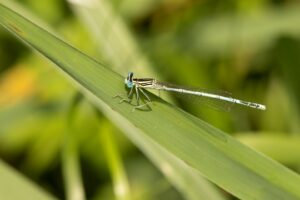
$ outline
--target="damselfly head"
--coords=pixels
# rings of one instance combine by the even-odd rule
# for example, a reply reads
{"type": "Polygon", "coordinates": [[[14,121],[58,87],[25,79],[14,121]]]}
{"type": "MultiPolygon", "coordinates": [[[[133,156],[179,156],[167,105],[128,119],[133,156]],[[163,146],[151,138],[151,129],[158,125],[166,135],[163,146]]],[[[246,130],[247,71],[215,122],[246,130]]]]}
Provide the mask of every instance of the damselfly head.
{"type": "Polygon", "coordinates": [[[132,88],[134,84],[133,83],[133,72],[129,72],[127,77],[125,79],[125,83],[128,88],[132,88]]]}

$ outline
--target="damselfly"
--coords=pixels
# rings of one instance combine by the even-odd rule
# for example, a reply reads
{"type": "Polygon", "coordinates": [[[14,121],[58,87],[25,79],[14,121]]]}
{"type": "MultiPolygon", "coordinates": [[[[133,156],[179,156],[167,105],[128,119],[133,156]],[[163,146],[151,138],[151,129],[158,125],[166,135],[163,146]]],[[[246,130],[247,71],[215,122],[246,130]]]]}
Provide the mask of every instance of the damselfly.
{"type": "MultiPolygon", "coordinates": [[[[176,86],[168,83],[161,82],[153,78],[133,78],[133,72],[129,72],[127,77],[125,79],[125,83],[126,87],[130,90],[127,96],[129,100],[130,98],[131,100],[134,90],[136,94],[137,104],[134,109],[137,108],[141,108],[151,103],[151,100],[144,90],[145,89],[152,89],[179,93],[182,94],[186,94],[200,97],[204,97],[213,99],[221,101],[229,102],[233,104],[238,104],[256,109],[262,110],[266,110],[266,106],[261,104],[245,101],[241,100],[231,97],[215,94],[202,91],[198,90],[188,89],[184,87],[180,86],[176,86]],[[144,104],[140,105],[139,106],[140,96],[140,92],[146,98],[144,104]]],[[[126,99],[122,99],[121,102],[126,101],[131,101],[126,99]]]]}

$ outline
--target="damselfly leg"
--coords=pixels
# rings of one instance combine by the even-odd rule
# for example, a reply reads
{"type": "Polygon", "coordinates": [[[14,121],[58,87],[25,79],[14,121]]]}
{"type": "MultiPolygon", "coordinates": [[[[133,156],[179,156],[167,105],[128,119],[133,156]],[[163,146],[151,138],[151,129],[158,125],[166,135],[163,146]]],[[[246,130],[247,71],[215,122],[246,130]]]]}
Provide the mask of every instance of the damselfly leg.
{"type": "Polygon", "coordinates": [[[116,95],[112,97],[114,98],[121,98],[121,101],[120,99],[119,103],[128,102],[126,103],[131,103],[132,99],[133,89],[132,87],[127,95],[127,93],[119,94],[116,95]]]}
{"type": "Polygon", "coordinates": [[[147,105],[152,103],[152,102],[148,95],[143,91],[143,89],[137,86],[135,86],[136,90],[137,101],[137,105],[133,108],[133,112],[135,109],[139,109],[142,108],[146,106],[149,106],[147,105]],[[139,92],[141,92],[143,94],[146,99],[142,99],[145,103],[140,105],[139,102],[140,104],[140,97],[139,92]]]}
{"type": "Polygon", "coordinates": [[[119,94],[113,97],[114,98],[120,98],[122,99],[118,102],[121,103],[126,102],[131,104],[131,103],[133,99],[134,90],[135,90],[136,100],[136,104],[132,110],[133,113],[135,110],[136,109],[140,109],[152,103],[151,99],[150,98],[143,89],[135,85],[135,86],[130,88],[130,90],[128,94],[119,94]],[[144,101],[144,103],[142,104],[140,104],[140,101],[144,101]],[[143,94],[144,98],[141,98],[141,97],[143,94]],[[140,95],[141,93],[142,95],[140,95]]]}

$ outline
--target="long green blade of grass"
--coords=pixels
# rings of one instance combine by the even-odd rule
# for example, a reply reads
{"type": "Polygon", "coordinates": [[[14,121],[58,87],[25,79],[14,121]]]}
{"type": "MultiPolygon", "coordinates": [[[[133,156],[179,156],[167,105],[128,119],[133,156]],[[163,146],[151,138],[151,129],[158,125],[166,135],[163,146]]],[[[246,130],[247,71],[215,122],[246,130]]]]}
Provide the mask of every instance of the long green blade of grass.
{"type": "Polygon", "coordinates": [[[80,170],[80,166],[77,141],[71,135],[71,129],[70,132],[66,133],[64,147],[62,154],[62,159],[63,171],[64,181],[66,192],[66,199],[73,200],[71,199],[81,200],[85,200],[85,195],[83,187],[81,175],[80,170]]]}
{"type": "Polygon", "coordinates": [[[30,180],[28,180],[13,170],[0,160],[0,197],[2,199],[9,199],[11,200],[16,199],[31,200],[35,199],[42,200],[51,200],[56,199],[49,194],[48,194],[40,188],[32,183],[30,180]]]}
{"type": "Polygon", "coordinates": [[[300,137],[295,134],[295,136],[283,134],[273,135],[262,132],[259,134],[252,134],[243,132],[245,133],[240,133],[235,135],[236,138],[243,143],[248,145],[254,148],[276,160],[280,162],[288,165],[295,166],[299,164],[300,162],[299,151],[300,153],[300,137]]]}
{"type": "Polygon", "coordinates": [[[103,151],[112,177],[114,189],[114,192],[117,200],[128,200],[133,199],[129,196],[131,195],[128,181],[121,158],[112,130],[111,125],[107,125],[109,126],[104,126],[99,128],[100,130],[98,136],[101,142],[103,151]]]}
{"type": "MultiPolygon", "coordinates": [[[[79,1],[69,0],[72,7],[76,12],[79,19],[81,19],[83,24],[89,31],[94,40],[99,41],[94,45],[98,45],[101,50],[99,55],[104,55],[113,66],[109,66],[123,74],[129,71],[133,71],[141,75],[145,74],[152,77],[161,78],[150,69],[151,65],[149,61],[138,47],[139,42],[130,33],[126,24],[116,10],[113,9],[112,2],[108,0],[96,1],[79,1]]],[[[220,200],[224,199],[218,189],[206,180],[196,171],[191,169],[183,162],[155,144],[141,134],[134,134],[133,137],[143,137],[134,143],[154,164],[155,164],[170,182],[187,200],[204,200],[208,199],[213,200],[220,200]],[[164,166],[160,164],[164,162],[164,166]]],[[[167,95],[162,96],[170,100],[167,95]]],[[[129,139],[134,140],[130,135],[129,139]]]]}
{"type": "Polygon", "coordinates": [[[65,43],[6,7],[0,3],[0,24],[16,35],[27,44],[48,58],[53,62],[67,75],[72,78],[96,105],[112,120],[121,127],[129,134],[135,132],[146,136],[178,158],[182,160],[192,167],[197,170],[210,180],[231,193],[242,199],[300,199],[300,192],[298,188],[300,184],[300,176],[276,162],[250,149],[219,130],[171,105],[154,96],[149,94],[155,103],[150,111],[139,111],[131,112],[133,106],[126,104],[118,104],[118,100],[111,98],[115,95],[124,92],[123,77],[114,72],[65,43]]]}

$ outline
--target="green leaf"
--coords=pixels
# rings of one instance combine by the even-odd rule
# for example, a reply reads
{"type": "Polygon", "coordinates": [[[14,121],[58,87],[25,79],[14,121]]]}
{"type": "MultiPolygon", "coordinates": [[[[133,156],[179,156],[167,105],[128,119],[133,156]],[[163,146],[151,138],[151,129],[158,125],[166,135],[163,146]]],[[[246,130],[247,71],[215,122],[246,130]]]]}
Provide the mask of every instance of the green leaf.
{"type": "Polygon", "coordinates": [[[72,98],[70,103],[67,108],[67,117],[68,121],[66,124],[66,131],[64,135],[64,143],[62,151],[62,168],[66,193],[66,198],[71,200],[74,199],[81,200],[85,200],[85,194],[82,180],[81,175],[81,171],[79,157],[79,149],[78,140],[76,136],[76,129],[72,126],[73,119],[76,114],[75,113],[76,107],[78,107],[78,103],[82,100],[82,95],[78,93],[72,98]]]}
{"type": "Polygon", "coordinates": [[[66,132],[66,137],[64,147],[62,154],[62,158],[63,172],[65,186],[67,199],[74,199],[83,200],[85,199],[84,194],[85,196],[81,177],[79,159],[78,149],[78,145],[75,140],[71,135],[72,131],[70,130],[67,134],[66,132]]]}
{"type": "Polygon", "coordinates": [[[129,186],[127,176],[125,172],[119,150],[116,144],[115,138],[113,134],[113,130],[112,126],[108,124],[105,126],[102,125],[106,123],[103,120],[99,129],[98,138],[100,139],[102,148],[108,165],[108,167],[112,177],[115,197],[118,200],[128,200],[133,199],[129,196],[132,196],[129,186]]]}
{"type": "Polygon", "coordinates": [[[300,190],[299,192],[300,179],[299,175],[276,162],[262,155],[243,145],[228,135],[191,115],[149,93],[150,97],[154,102],[150,110],[143,111],[139,110],[132,112],[132,105],[124,103],[119,104],[117,99],[111,98],[116,95],[124,92],[123,77],[107,68],[102,64],[97,62],[29,21],[6,7],[0,4],[0,23],[26,43],[57,64],[57,67],[66,73],[62,73],[73,79],[82,90],[106,115],[129,135],[134,134],[140,134],[146,136],[155,143],[168,151],[191,167],[197,170],[207,178],[226,190],[231,193],[242,199],[300,199],[300,190]]]}
{"type": "Polygon", "coordinates": [[[298,165],[300,162],[299,151],[300,153],[300,138],[295,133],[295,136],[287,134],[281,133],[271,133],[273,132],[268,133],[264,132],[257,133],[247,133],[243,132],[235,135],[236,138],[243,143],[254,148],[276,160],[282,163],[293,166],[294,165],[298,165]]]}
{"type": "MultiPolygon", "coordinates": [[[[150,67],[151,65],[148,59],[141,52],[138,47],[138,43],[130,33],[126,25],[116,11],[112,8],[111,1],[106,0],[98,1],[90,1],[89,2],[68,0],[76,12],[78,16],[83,22],[82,24],[87,27],[95,41],[99,41],[94,45],[98,45],[101,50],[99,54],[104,55],[106,59],[112,63],[114,69],[117,69],[121,74],[131,71],[150,76],[154,76],[158,79],[158,75],[153,73],[150,67]]],[[[174,186],[181,192],[186,199],[193,200],[205,199],[218,200],[224,199],[215,186],[211,184],[206,180],[196,171],[192,169],[183,162],[158,145],[152,142],[146,137],[138,133],[137,134],[127,135],[130,139],[135,141],[136,146],[154,163],[172,184],[174,186]]],[[[163,98],[172,99],[168,96],[164,95],[163,98]]]]}
{"type": "Polygon", "coordinates": [[[18,200],[18,199],[27,200],[45,200],[56,199],[49,194],[48,194],[40,188],[32,183],[31,181],[23,177],[8,166],[0,160],[0,195],[1,199],[18,200]]]}

